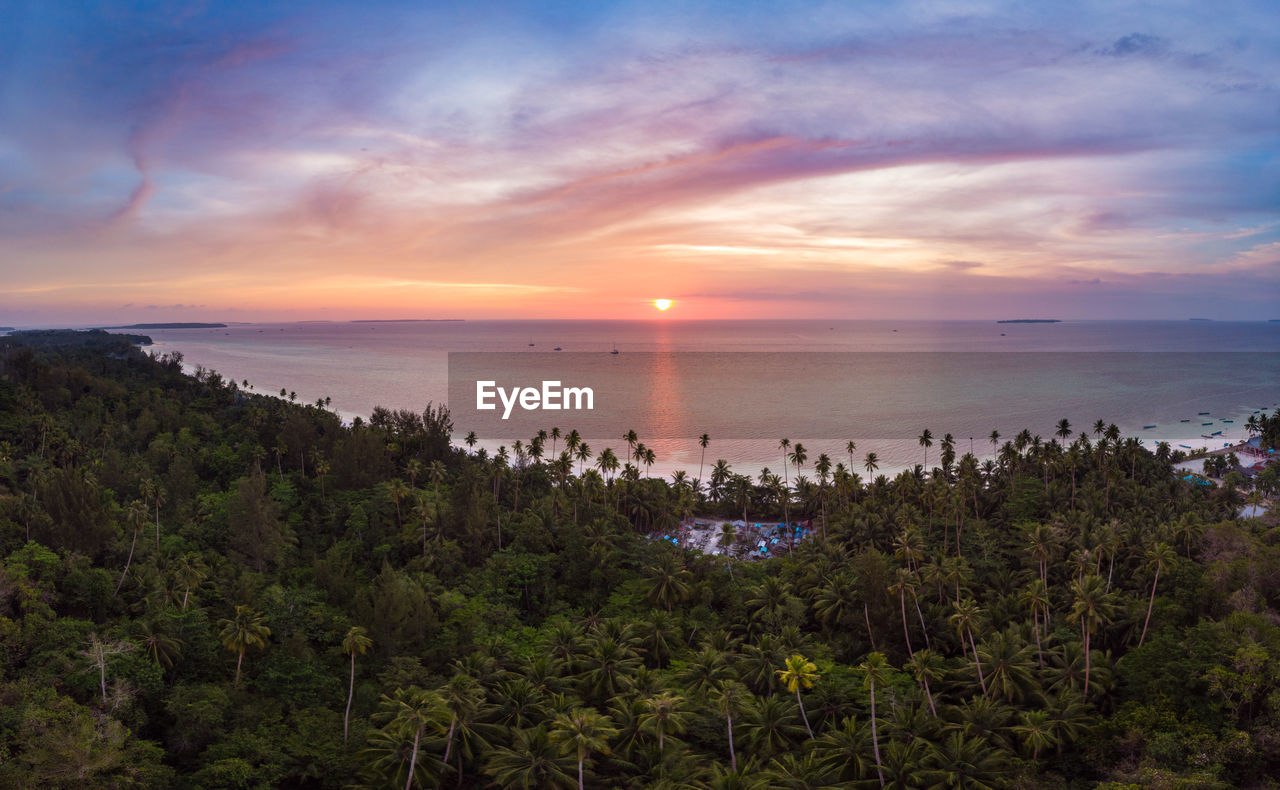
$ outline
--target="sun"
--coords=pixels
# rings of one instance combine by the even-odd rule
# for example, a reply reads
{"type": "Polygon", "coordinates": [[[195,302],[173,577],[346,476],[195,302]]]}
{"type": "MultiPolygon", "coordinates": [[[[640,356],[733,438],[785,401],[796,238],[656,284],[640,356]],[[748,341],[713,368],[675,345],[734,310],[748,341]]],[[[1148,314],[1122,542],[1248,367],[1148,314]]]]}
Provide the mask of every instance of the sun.
{"type": "Polygon", "coordinates": [[[665,311],[672,307],[674,303],[673,299],[661,298],[651,300],[655,308],[660,311],[665,311]]]}

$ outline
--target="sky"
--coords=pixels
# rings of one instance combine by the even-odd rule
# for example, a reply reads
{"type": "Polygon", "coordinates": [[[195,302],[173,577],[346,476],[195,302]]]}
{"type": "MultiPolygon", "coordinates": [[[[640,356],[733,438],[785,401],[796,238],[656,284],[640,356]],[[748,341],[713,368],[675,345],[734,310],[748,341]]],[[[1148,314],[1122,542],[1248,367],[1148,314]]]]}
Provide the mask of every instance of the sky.
{"type": "Polygon", "coordinates": [[[693,3],[165,2],[0,1],[0,325],[381,318],[1163,318],[1280,319],[1280,4],[1273,2],[986,2],[693,3]],[[655,297],[675,300],[664,314],[652,309],[655,297]]]}

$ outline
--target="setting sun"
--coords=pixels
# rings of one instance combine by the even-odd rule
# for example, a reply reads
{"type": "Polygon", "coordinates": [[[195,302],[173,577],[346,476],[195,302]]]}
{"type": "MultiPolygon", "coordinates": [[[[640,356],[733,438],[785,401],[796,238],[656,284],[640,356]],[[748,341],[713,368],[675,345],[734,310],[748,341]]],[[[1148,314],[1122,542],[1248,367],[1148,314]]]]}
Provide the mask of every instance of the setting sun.
{"type": "Polygon", "coordinates": [[[666,311],[674,304],[673,300],[664,298],[651,300],[654,307],[660,311],[666,311]]]}

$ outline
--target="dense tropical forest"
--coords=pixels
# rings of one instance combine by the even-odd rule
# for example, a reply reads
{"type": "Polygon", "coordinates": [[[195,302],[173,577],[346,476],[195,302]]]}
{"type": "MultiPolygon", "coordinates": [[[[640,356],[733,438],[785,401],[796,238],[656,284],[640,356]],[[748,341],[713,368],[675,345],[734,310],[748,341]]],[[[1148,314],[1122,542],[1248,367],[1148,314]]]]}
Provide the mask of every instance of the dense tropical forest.
{"type": "MultiPolygon", "coordinates": [[[[185,376],[179,355],[149,356],[120,335],[53,333],[0,337],[0,788],[982,788],[1274,787],[1280,769],[1280,534],[1274,519],[1237,519],[1240,504],[1275,493],[1274,470],[1247,486],[1239,474],[1207,486],[1183,481],[1166,446],[1153,453],[1107,424],[1034,426],[1015,437],[990,436],[990,461],[958,454],[949,436],[920,435],[923,466],[886,478],[873,454],[809,458],[803,447],[785,441],[776,473],[750,479],[715,461],[715,439],[702,437],[707,462],[668,481],[641,474],[654,459],[639,436],[620,437],[615,448],[587,448],[573,431],[554,428],[495,454],[452,445],[448,410],[384,411],[347,427],[325,404],[260,394],[208,370],[185,376]],[[700,554],[647,537],[691,517],[812,520],[815,534],[767,560],[745,559],[731,527],[721,537],[729,555],[700,554]]],[[[1250,424],[1273,447],[1280,439],[1280,416],[1250,424]]]]}

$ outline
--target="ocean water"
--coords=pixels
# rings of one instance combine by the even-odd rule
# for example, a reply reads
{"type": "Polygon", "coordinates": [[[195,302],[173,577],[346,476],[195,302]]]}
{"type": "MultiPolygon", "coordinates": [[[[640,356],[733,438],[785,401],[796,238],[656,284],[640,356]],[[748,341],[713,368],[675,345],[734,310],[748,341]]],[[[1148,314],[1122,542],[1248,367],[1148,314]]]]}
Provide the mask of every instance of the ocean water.
{"type": "MultiPolygon", "coordinates": [[[[927,457],[936,464],[940,437],[952,432],[958,452],[991,455],[990,430],[1008,438],[1024,427],[1048,440],[1063,416],[1079,431],[1101,418],[1151,446],[1159,440],[1192,447],[1217,446],[1244,436],[1244,419],[1259,409],[1274,409],[1280,396],[1280,323],[1212,322],[1066,322],[1054,324],[1005,324],[971,321],[680,321],[665,319],[649,321],[322,322],[232,325],[224,329],[150,330],[156,352],[182,351],[189,368],[199,365],[265,392],[293,391],[306,403],[327,396],[343,417],[367,416],[375,406],[415,409],[450,399],[449,352],[489,352],[496,364],[529,371],[562,369],[571,360],[592,360],[603,392],[626,390],[635,396],[600,405],[592,421],[580,415],[584,436],[596,452],[608,446],[625,456],[619,425],[632,427],[658,455],[654,475],[684,469],[696,477],[702,455],[695,436],[712,433],[706,464],[725,457],[737,471],[757,474],[763,466],[781,472],[780,436],[803,442],[809,451],[809,475],[820,451],[849,465],[846,441],[858,443],[851,463],[861,474],[867,451],[880,457],[879,472],[890,473],[927,458],[916,437],[928,426],[936,440],[927,457]]],[[[489,449],[530,437],[537,427],[578,428],[572,413],[527,415],[506,425],[479,419],[459,400],[455,370],[454,419],[460,435],[476,429],[489,449]]]]}

